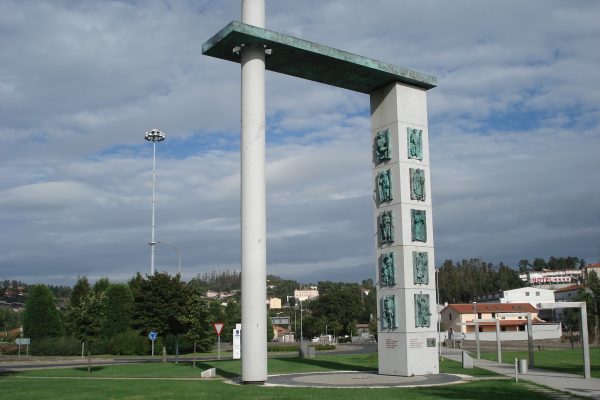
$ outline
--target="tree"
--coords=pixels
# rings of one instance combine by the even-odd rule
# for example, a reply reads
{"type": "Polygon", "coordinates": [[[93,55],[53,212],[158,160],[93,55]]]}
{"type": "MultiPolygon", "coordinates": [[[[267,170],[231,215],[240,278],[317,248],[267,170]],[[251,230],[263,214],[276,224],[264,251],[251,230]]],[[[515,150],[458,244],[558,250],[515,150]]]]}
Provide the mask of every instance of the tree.
{"type": "Polygon", "coordinates": [[[187,305],[190,298],[190,291],[185,283],[181,281],[179,274],[172,276],[165,272],[161,272],[147,277],[140,282],[140,286],[135,296],[133,316],[134,322],[134,326],[140,329],[143,335],[147,335],[149,331],[155,330],[162,336],[173,335],[177,336],[176,353],[176,363],[178,355],[178,341],[179,335],[186,333],[186,327],[181,321],[181,316],[186,314],[187,305]]]}
{"type": "Polygon", "coordinates": [[[521,259],[518,264],[519,272],[522,273],[526,273],[529,269],[531,266],[528,260],[526,259],[521,259]]]}
{"type": "Polygon", "coordinates": [[[593,322],[594,323],[589,325],[594,327],[594,335],[596,339],[598,344],[600,345],[599,325],[600,311],[600,280],[597,275],[595,271],[591,271],[588,275],[586,281],[586,285],[590,292],[589,300],[588,305],[588,313],[594,317],[593,322]]]}
{"type": "Polygon", "coordinates": [[[224,326],[224,331],[221,337],[223,341],[231,342],[233,339],[233,332],[236,324],[241,322],[241,307],[239,303],[233,300],[229,300],[225,308],[222,321],[226,324],[224,326]]]}
{"type": "Polygon", "coordinates": [[[546,268],[546,263],[544,259],[542,258],[535,258],[532,265],[533,270],[537,271],[541,271],[546,268]]]}
{"type": "Polygon", "coordinates": [[[70,299],[70,307],[79,307],[80,303],[83,299],[87,297],[91,289],[89,282],[86,276],[81,276],[83,277],[78,277],[77,281],[73,288],[70,299]]]}
{"type": "Polygon", "coordinates": [[[208,304],[199,294],[195,293],[190,295],[190,299],[184,313],[179,318],[181,322],[186,328],[187,330],[185,334],[186,338],[193,341],[194,347],[193,368],[195,368],[196,360],[197,344],[200,343],[200,347],[204,350],[208,350],[211,343],[209,331],[208,312],[208,304]]]}
{"type": "Polygon", "coordinates": [[[348,283],[324,281],[319,283],[319,297],[313,301],[314,307],[312,307],[313,313],[312,320],[309,320],[309,328],[308,333],[318,333],[316,334],[324,333],[326,326],[331,322],[336,321],[340,323],[342,327],[341,334],[350,334],[349,329],[356,324],[359,319],[365,323],[369,321],[369,312],[364,305],[375,305],[375,301],[365,302],[362,289],[357,283],[348,283]],[[318,331],[312,332],[311,329],[318,331]]]}
{"type": "Polygon", "coordinates": [[[132,294],[135,299],[137,293],[140,289],[143,278],[139,271],[138,271],[134,277],[130,280],[127,283],[132,294]]]}
{"type": "Polygon", "coordinates": [[[91,291],[85,298],[81,299],[78,307],[72,309],[71,313],[76,331],[77,338],[83,342],[87,342],[88,356],[88,373],[91,374],[91,345],[101,335],[102,329],[105,324],[106,318],[105,312],[106,308],[105,301],[106,297],[106,293],[101,291],[91,291]]]}
{"type": "Polygon", "coordinates": [[[108,288],[110,284],[108,278],[102,278],[97,281],[96,282],[93,287],[94,292],[98,293],[101,292],[105,292],[108,288]]]}
{"type": "Polygon", "coordinates": [[[104,293],[106,294],[106,299],[105,303],[106,311],[106,322],[102,332],[102,336],[108,338],[125,331],[129,328],[133,303],[133,297],[128,286],[124,284],[110,284],[104,293]]]}
{"type": "Polygon", "coordinates": [[[34,342],[39,339],[47,337],[57,337],[63,335],[63,328],[59,313],[56,307],[55,299],[51,291],[44,285],[34,285],[30,290],[28,299],[25,305],[25,310],[23,316],[23,322],[24,334],[34,342]]]}

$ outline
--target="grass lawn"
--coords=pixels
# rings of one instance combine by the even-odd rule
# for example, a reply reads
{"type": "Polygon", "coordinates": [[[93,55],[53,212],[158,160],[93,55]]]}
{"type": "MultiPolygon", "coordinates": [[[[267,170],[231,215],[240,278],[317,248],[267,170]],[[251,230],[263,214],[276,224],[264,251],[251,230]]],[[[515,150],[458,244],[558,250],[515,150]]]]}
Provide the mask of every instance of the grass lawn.
{"type": "MultiPolygon", "coordinates": [[[[545,369],[566,373],[575,374],[583,376],[583,352],[581,348],[573,349],[552,349],[539,351],[535,348],[534,355],[535,367],[545,369]]],[[[600,348],[594,347],[590,347],[590,355],[591,373],[593,377],[600,378],[600,348]]],[[[514,358],[524,359],[528,359],[528,351],[502,351],[502,357],[504,362],[514,364],[514,358]]],[[[497,360],[496,352],[482,352],[480,357],[490,360],[497,360]]]]}
{"type": "MultiPolygon", "coordinates": [[[[90,379],[86,367],[36,370],[0,375],[0,398],[13,400],[30,399],[58,399],[62,400],[85,399],[124,399],[129,400],[152,399],[176,399],[180,400],[193,399],[229,400],[233,398],[260,399],[308,399],[329,400],[380,399],[384,397],[414,399],[447,399],[488,400],[492,398],[512,398],[543,399],[547,398],[509,380],[494,380],[426,388],[346,389],[318,388],[290,388],[231,385],[219,380],[207,381],[195,380],[142,380],[136,378],[198,378],[200,370],[214,366],[222,376],[239,376],[241,367],[240,360],[223,360],[197,363],[196,368],[191,368],[191,363],[152,363],[109,366],[95,366],[90,379]],[[126,379],[113,379],[109,378],[130,378],[126,379]]],[[[302,359],[286,357],[269,359],[268,369],[270,374],[283,373],[338,370],[371,371],[376,370],[377,359],[375,354],[367,355],[342,355],[326,354],[314,359],[302,359]]],[[[439,366],[442,372],[489,376],[495,375],[482,369],[464,370],[459,363],[444,359],[439,366]]]]}

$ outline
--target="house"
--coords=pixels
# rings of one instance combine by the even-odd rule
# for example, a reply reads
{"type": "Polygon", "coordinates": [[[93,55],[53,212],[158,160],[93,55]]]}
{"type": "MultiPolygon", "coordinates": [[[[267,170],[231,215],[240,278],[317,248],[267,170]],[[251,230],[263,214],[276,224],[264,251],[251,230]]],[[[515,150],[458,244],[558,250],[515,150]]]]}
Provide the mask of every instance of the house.
{"type": "Polygon", "coordinates": [[[584,290],[587,288],[583,285],[571,285],[554,291],[554,299],[556,302],[575,301],[578,295],[580,290],[584,290]]]}
{"type": "Polygon", "coordinates": [[[591,264],[587,265],[584,269],[584,276],[586,279],[590,272],[595,271],[599,278],[600,276],[600,263],[595,263],[597,264],[591,264]]]}
{"type": "Polygon", "coordinates": [[[530,314],[532,318],[534,339],[558,339],[562,334],[560,323],[547,323],[538,317],[538,310],[529,303],[473,303],[471,304],[448,304],[441,312],[441,323],[449,334],[460,333],[464,334],[466,340],[475,340],[475,326],[474,319],[495,320],[478,322],[480,340],[496,340],[496,320],[499,321],[502,340],[527,340],[527,318],[526,314],[530,314]]]}
{"type": "Polygon", "coordinates": [[[281,309],[282,307],[280,298],[273,297],[267,300],[268,308],[271,309],[281,309]]]}
{"type": "Polygon", "coordinates": [[[478,296],[476,296],[474,300],[478,303],[501,303],[505,304],[516,303],[528,303],[535,307],[541,303],[550,303],[554,302],[554,290],[538,288],[536,287],[525,287],[516,289],[495,292],[478,296]]]}

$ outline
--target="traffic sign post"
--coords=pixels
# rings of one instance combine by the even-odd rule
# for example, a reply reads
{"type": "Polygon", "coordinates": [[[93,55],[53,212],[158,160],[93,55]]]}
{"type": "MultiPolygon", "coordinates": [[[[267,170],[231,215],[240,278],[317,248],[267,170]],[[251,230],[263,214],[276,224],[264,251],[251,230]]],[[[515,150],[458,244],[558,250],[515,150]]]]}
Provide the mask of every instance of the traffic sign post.
{"type": "Polygon", "coordinates": [[[220,360],[220,335],[224,326],[224,323],[222,322],[213,322],[212,324],[218,337],[218,360],[220,360]]]}
{"type": "Polygon", "coordinates": [[[241,324],[236,324],[236,328],[233,331],[233,359],[241,359],[241,324]]]}
{"type": "Polygon", "coordinates": [[[154,345],[156,338],[157,340],[158,335],[156,331],[153,330],[149,332],[148,335],[149,340],[151,340],[152,344],[152,357],[154,357],[154,345]]]}

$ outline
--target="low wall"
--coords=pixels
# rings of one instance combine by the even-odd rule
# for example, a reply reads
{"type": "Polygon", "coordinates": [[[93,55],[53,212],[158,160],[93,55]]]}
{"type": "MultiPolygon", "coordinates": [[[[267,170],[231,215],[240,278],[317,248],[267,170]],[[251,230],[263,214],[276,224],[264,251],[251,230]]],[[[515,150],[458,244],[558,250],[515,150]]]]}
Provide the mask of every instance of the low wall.
{"type": "MultiPolygon", "coordinates": [[[[560,323],[553,324],[533,325],[532,336],[534,340],[551,339],[559,339],[562,335],[562,331],[560,323]]],[[[517,340],[528,340],[528,336],[527,331],[500,331],[500,341],[517,340]]],[[[479,332],[479,341],[496,341],[496,332],[479,332]]],[[[475,340],[475,333],[470,332],[465,334],[465,340],[475,340]]]]}

